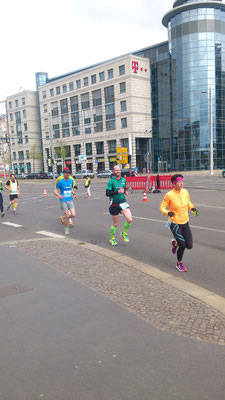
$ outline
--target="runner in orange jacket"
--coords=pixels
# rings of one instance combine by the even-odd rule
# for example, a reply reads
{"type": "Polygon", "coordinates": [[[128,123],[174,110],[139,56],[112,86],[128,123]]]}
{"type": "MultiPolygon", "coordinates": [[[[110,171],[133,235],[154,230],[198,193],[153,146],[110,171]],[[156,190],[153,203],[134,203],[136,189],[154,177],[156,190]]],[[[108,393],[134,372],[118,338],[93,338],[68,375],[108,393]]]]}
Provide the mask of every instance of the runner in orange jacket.
{"type": "Polygon", "coordinates": [[[168,216],[169,220],[170,228],[174,236],[174,238],[171,243],[172,243],[172,253],[175,254],[177,253],[177,261],[176,268],[181,272],[185,272],[188,270],[184,265],[182,260],[185,248],[190,249],[193,247],[192,233],[190,229],[189,222],[189,216],[188,212],[189,208],[197,217],[199,213],[190,200],[189,192],[183,188],[183,176],[180,174],[176,174],[171,177],[171,181],[173,185],[173,189],[165,195],[164,199],[161,203],[160,210],[162,214],[168,216]]]}

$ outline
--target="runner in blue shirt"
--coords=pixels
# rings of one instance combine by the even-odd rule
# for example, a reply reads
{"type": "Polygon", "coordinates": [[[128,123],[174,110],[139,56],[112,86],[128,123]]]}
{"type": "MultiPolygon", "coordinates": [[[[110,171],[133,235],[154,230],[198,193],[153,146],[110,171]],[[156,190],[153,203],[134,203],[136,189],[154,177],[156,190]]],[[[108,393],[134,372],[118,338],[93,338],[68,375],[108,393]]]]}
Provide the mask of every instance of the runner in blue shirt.
{"type": "Polygon", "coordinates": [[[64,177],[60,180],[58,182],[55,189],[54,190],[54,194],[60,199],[65,215],[65,223],[64,221],[65,229],[65,234],[68,235],[69,233],[69,218],[74,218],[75,216],[75,208],[73,200],[73,198],[76,199],[77,197],[73,190],[74,183],[73,178],[70,177],[70,172],[69,168],[65,167],[63,170],[63,175],[64,177]]]}

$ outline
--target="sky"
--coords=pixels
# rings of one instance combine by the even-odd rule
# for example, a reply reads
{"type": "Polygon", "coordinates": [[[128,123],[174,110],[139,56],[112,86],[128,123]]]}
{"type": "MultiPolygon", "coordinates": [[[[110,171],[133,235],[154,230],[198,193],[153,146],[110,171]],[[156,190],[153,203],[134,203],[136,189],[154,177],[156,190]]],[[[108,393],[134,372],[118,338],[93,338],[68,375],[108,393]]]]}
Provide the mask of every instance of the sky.
{"type": "MultiPolygon", "coordinates": [[[[1,48],[0,77],[0,102],[6,97],[23,90],[35,90],[35,72],[47,72],[50,78],[118,56],[162,42],[167,40],[167,30],[161,23],[163,15],[172,8],[174,0],[160,0],[156,1],[150,0],[43,0],[36,1],[25,0],[1,0],[1,22],[0,26],[1,48]]],[[[0,104],[0,114],[4,111],[2,102],[0,104]]]]}

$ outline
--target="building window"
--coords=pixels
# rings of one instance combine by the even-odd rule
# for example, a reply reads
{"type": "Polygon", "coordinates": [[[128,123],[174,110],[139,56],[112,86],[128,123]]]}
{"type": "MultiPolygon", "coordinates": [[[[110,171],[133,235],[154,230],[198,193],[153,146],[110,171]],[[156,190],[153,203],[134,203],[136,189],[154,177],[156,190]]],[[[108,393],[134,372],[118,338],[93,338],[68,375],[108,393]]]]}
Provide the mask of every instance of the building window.
{"type": "Polygon", "coordinates": [[[79,156],[81,153],[81,145],[80,144],[76,144],[75,146],[74,144],[74,151],[75,157],[79,156]]]}
{"type": "Polygon", "coordinates": [[[48,112],[47,108],[47,104],[44,104],[43,107],[43,112],[46,113],[48,112]]]}
{"type": "Polygon", "coordinates": [[[18,151],[18,159],[20,160],[24,160],[24,152],[22,151],[18,151]]]}
{"type": "Polygon", "coordinates": [[[120,85],[120,93],[125,93],[126,91],[126,82],[121,82],[120,85]]]}
{"type": "Polygon", "coordinates": [[[56,95],[60,95],[60,86],[59,86],[57,87],[56,88],[56,95]]]}
{"type": "Polygon", "coordinates": [[[84,87],[88,86],[88,77],[85,77],[83,80],[84,87]]]}
{"type": "Polygon", "coordinates": [[[126,99],[125,101],[121,101],[120,104],[121,112],[125,112],[127,110],[126,105],[126,99]]]}
{"type": "Polygon", "coordinates": [[[100,142],[96,142],[96,153],[97,155],[101,155],[104,154],[104,142],[102,141],[100,142]]]}
{"type": "Polygon", "coordinates": [[[108,152],[111,153],[116,153],[116,140],[110,140],[112,141],[108,141],[108,152]]]}
{"type": "Polygon", "coordinates": [[[26,118],[26,110],[23,110],[23,118],[26,118]]]}
{"type": "Polygon", "coordinates": [[[92,143],[86,143],[86,155],[92,155],[92,143]]]}
{"type": "Polygon", "coordinates": [[[22,101],[22,105],[25,105],[25,98],[23,96],[22,101]]]}
{"type": "Polygon", "coordinates": [[[52,87],[50,90],[50,95],[51,97],[54,96],[54,89],[52,87]]]}
{"type": "Polygon", "coordinates": [[[47,95],[46,96],[46,91],[43,91],[42,94],[42,98],[45,99],[46,99],[47,95]]]}
{"type": "Polygon", "coordinates": [[[13,113],[10,113],[10,121],[13,121],[13,113]]]}
{"type": "Polygon", "coordinates": [[[30,157],[29,150],[26,150],[26,159],[29,159],[30,157]]]}
{"type": "Polygon", "coordinates": [[[25,137],[25,143],[26,145],[29,141],[27,134],[25,137]]]}
{"type": "Polygon", "coordinates": [[[69,84],[69,90],[72,91],[74,90],[74,84],[75,83],[71,82],[69,84]]]}
{"type": "Polygon", "coordinates": [[[125,74],[125,65],[121,65],[120,67],[119,65],[119,74],[120,76],[125,74]]]}
{"type": "Polygon", "coordinates": [[[91,83],[94,84],[96,83],[96,74],[95,74],[91,76],[91,83]]]}
{"type": "Polygon", "coordinates": [[[62,87],[63,89],[63,93],[66,93],[67,91],[67,85],[65,83],[62,87]]]}
{"type": "Polygon", "coordinates": [[[127,128],[127,118],[121,118],[121,128],[127,128]]]}
{"type": "Polygon", "coordinates": [[[110,87],[106,87],[104,88],[105,100],[105,104],[113,103],[115,101],[114,94],[114,86],[108,86],[110,87]]]}
{"type": "Polygon", "coordinates": [[[81,95],[81,100],[82,110],[87,109],[91,108],[90,107],[89,97],[89,93],[86,93],[81,95]]]}
{"type": "Polygon", "coordinates": [[[108,79],[112,79],[113,77],[113,69],[109,69],[108,72],[108,79]]]}
{"type": "Polygon", "coordinates": [[[101,90],[101,89],[97,90],[96,90],[92,92],[92,95],[93,107],[97,107],[102,105],[101,90]]]}
{"type": "Polygon", "coordinates": [[[99,78],[100,82],[104,81],[105,79],[105,73],[104,72],[100,72],[99,74],[99,78]]]}
{"type": "Polygon", "coordinates": [[[48,128],[48,118],[47,118],[45,119],[44,120],[44,128],[48,128]]]}
{"type": "Polygon", "coordinates": [[[53,138],[56,139],[60,138],[60,132],[58,120],[57,118],[54,118],[52,123],[53,133],[53,138]]]}
{"type": "Polygon", "coordinates": [[[61,114],[67,114],[68,112],[68,103],[67,99],[62,99],[64,100],[60,100],[61,114]]]}
{"type": "Polygon", "coordinates": [[[115,120],[107,120],[106,123],[106,130],[108,131],[117,129],[116,128],[115,120]]]}
{"type": "Polygon", "coordinates": [[[28,129],[27,123],[24,123],[24,131],[27,131],[28,129]]]}
{"type": "Polygon", "coordinates": [[[18,100],[15,100],[15,106],[18,107],[19,103],[18,104],[18,100]]]}
{"type": "Polygon", "coordinates": [[[9,108],[12,109],[12,102],[9,102],[9,108]]]}
{"type": "Polygon", "coordinates": [[[77,136],[80,135],[80,130],[79,126],[74,126],[76,127],[72,127],[72,134],[73,136],[77,136]]]}
{"type": "Polygon", "coordinates": [[[51,113],[52,117],[58,116],[59,112],[58,111],[58,102],[52,102],[51,105],[51,113]]]}
{"type": "Polygon", "coordinates": [[[16,152],[13,152],[13,160],[16,160],[16,152]]]}
{"type": "Polygon", "coordinates": [[[77,89],[81,88],[81,80],[79,79],[80,80],[76,80],[76,85],[77,89]]]}
{"type": "Polygon", "coordinates": [[[61,118],[62,128],[62,137],[68,137],[70,136],[69,127],[69,118],[68,114],[64,114],[64,116],[63,114],[61,118]]]}
{"type": "Polygon", "coordinates": [[[74,112],[78,111],[79,109],[78,100],[78,96],[72,96],[74,97],[70,97],[70,103],[71,109],[71,113],[74,112]]]}

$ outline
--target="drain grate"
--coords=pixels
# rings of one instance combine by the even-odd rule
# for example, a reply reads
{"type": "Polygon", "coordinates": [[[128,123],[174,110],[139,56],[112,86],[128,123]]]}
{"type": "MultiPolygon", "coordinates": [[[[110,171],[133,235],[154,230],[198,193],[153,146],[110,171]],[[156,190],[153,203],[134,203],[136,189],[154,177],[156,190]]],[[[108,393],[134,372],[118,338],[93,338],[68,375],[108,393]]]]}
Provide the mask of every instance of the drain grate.
{"type": "Polygon", "coordinates": [[[32,289],[21,285],[17,283],[6,287],[0,288],[0,298],[2,298],[13,295],[26,292],[32,290],[32,289]]]}

